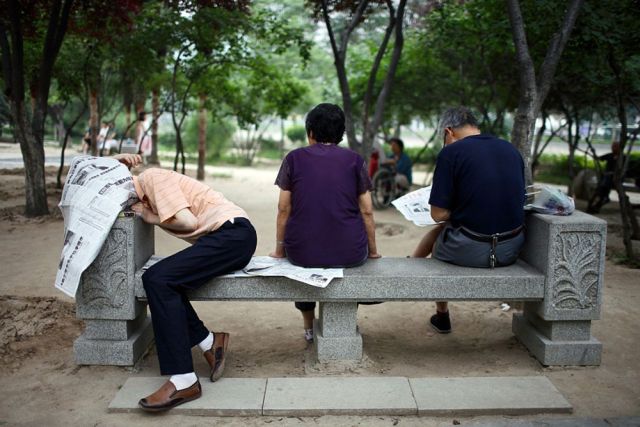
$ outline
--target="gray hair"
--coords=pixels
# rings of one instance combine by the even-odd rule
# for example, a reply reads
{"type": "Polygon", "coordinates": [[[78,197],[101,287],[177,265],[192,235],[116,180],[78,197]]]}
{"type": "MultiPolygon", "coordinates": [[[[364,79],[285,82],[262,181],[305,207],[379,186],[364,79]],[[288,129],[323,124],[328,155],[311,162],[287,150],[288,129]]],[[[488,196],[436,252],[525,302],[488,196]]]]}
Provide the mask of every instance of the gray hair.
{"type": "Polygon", "coordinates": [[[445,129],[448,128],[457,129],[468,125],[477,128],[479,127],[478,122],[473,113],[469,108],[462,106],[447,109],[441,116],[439,122],[437,131],[439,135],[443,134],[445,129]]]}

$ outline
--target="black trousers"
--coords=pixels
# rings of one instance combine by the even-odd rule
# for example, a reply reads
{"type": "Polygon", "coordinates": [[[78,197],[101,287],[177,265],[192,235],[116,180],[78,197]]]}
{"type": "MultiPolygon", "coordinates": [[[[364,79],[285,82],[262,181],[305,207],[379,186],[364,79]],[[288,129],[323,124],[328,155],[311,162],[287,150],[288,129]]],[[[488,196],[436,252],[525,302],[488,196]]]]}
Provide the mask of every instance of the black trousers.
{"type": "Polygon", "coordinates": [[[166,376],[193,372],[191,348],[206,338],[209,332],[197,315],[187,297],[187,291],[199,288],[211,278],[241,269],[247,265],[256,249],[257,239],[255,230],[248,219],[235,218],[234,223],[227,221],[217,230],[201,237],[190,247],[162,260],[151,267],[143,274],[142,278],[150,309],[161,373],[166,376]]]}

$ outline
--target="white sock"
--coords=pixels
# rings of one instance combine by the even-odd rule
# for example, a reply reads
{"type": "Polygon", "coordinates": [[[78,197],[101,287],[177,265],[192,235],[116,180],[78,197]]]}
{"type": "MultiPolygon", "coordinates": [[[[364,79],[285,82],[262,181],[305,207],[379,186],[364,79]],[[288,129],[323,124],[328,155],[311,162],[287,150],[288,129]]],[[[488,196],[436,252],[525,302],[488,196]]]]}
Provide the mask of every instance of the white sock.
{"type": "Polygon", "coordinates": [[[214,336],[212,332],[210,332],[208,336],[201,342],[198,345],[200,349],[204,352],[205,351],[210,350],[214,342],[214,336]]]}
{"type": "Polygon", "coordinates": [[[177,390],[182,390],[190,387],[196,382],[198,378],[194,372],[189,373],[176,375],[172,375],[169,380],[173,383],[177,390]]]}

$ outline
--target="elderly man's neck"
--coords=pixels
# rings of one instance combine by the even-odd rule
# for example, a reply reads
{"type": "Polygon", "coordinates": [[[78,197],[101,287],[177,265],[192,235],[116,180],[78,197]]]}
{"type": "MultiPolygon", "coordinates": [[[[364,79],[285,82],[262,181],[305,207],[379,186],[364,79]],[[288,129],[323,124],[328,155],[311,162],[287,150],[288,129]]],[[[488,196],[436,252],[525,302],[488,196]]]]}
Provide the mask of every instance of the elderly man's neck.
{"type": "Polygon", "coordinates": [[[457,140],[465,138],[469,136],[478,135],[481,133],[479,128],[474,126],[469,125],[465,125],[465,126],[453,129],[454,134],[457,140]]]}

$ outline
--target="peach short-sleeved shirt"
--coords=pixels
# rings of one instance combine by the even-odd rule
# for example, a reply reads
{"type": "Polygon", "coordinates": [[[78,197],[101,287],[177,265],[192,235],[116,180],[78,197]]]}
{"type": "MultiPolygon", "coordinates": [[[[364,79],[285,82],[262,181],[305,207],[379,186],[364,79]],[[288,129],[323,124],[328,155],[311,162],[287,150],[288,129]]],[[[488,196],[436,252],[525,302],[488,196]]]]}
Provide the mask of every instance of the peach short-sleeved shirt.
{"type": "Polygon", "coordinates": [[[166,229],[169,233],[192,243],[203,235],[216,230],[226,222],[238,217],[249,218],[244,210],[225,198],[223,194],[196,180],[172,171],[156,168],[149,168],[133,179],[137,194],[141,201],[145,204],[164,222],[172,217],[180,210],[188,208],[198,220],[198,226],[195,231],[184,233],[166,229]]]}

